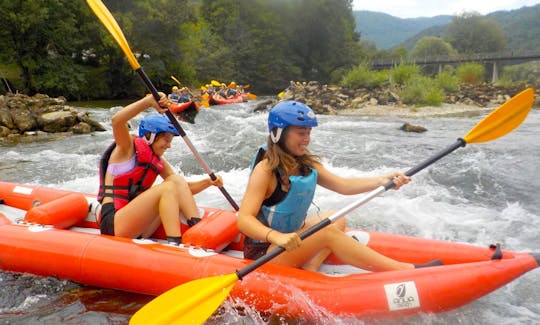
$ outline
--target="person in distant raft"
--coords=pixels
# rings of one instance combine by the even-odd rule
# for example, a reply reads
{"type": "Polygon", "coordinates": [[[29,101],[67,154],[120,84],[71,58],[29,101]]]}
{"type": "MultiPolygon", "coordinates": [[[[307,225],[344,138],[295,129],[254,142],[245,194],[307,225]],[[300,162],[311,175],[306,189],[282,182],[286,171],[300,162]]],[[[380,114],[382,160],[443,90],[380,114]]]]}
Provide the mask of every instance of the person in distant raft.
{"type": "Polygon", "coordinates": [[[172,102],[179,102],[180,98],[179,89],[177,86],[173,86],[171,92],[168,97],[172,102]]]}
{"type": "Polygon", "coordinates": [[[313,155],[308,149],[312,128],[318,125],[317,118],[309,106],[297,101],[282,101],[270,110],[268,120],[269,136],[265,147],[260,148],[252,164],[252,171],[243,200],[238,213],[238,228],[246,237],[244,243],[244,258],[257,259],[279,245],[287,250],[273,259],[274,263],[316,271],[328,256],[333,253],[345,263],[367,270],[380,271],[407,269],[418,267],[440,265],[442,261],[438,260],[419,265],[397,261],[382,255],[345,234],[345,220],[341,218],[302,241],[298,235],[328,216],[330,212],[324,213],[308,218],[307,213],[312,202],[317,184],[341,194],[350,195],[371,191],[393,180],[397,189],[411,180],[404,173],[396,171],[379,177],[351,178],[343,178],[332,173],[321,164],[318,156],[313,155]]]}
{"type": "Polygon", "coordinates": [[[180,96],[178,100],[179,103],[183,103],[191,101],[191,97],[190,96],[188,87],[182,87],[180,90],[180,96]]]}
{"type": "Polygon", "coordinates": [[[133,238],[146,238],[152,235],[162,223],[169,243],[180,244],[181,236],[179,211],[182,212],[191,227],[201,219],[193,196],[212,185],[222,187],[222,178],[218,175],[215,181],[208,179],[188,183],[181,175],[177,175],[169,164],[162,156],[170,146],[174,136],[178,136],[179,132],[167,117],[159,114],[151,114],[144,117],[139,125],[139,138],[129,134],[128,122],[147,108],[153,106],[159,113],[163,113],[170,101],[160,92],[161,99],[158,105],[152,96],[147,96],[123,108],[112,116],[112,124],[114,143],[106,150],[101,159],[99,172],[100,184],[98,199],[102,204],[99,223],[102,234],[133,238]],[[162,177],[163,182],[155,186],[152,186],[158,175],[162,177]]]}

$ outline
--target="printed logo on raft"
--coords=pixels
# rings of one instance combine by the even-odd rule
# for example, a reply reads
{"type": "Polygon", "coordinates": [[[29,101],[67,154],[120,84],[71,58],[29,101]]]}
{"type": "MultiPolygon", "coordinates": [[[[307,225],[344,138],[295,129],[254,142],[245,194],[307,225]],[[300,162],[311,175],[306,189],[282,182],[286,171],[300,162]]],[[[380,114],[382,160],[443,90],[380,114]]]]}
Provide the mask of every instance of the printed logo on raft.
{"type": "Polygon", "coordinates": [[[388,284],[384,285],[385,292],[390,312],[399,310],[416,308],[420,306],[420,303],[416,286],[412,280],[407,282],[388,284]]]}

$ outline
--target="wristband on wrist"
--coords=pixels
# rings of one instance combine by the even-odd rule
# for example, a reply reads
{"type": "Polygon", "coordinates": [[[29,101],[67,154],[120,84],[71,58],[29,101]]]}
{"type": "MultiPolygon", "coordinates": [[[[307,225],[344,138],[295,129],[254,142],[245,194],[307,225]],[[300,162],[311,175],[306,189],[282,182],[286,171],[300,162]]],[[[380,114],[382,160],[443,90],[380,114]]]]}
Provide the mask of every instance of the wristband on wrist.
{"type": "Polygon", "coordinates": [[[265,237],[266,242],[269,242],[268,238],[269,234],[275,229],[270,229],[267,233],[265,237]]]}

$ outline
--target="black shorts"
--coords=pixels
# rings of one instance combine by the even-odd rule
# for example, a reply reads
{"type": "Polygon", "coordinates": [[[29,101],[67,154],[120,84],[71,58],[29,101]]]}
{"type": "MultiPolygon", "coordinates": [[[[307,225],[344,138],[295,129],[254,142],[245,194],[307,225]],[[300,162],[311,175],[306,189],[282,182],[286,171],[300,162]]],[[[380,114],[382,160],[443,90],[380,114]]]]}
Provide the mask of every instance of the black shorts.
{"type": "Polygon", "coordinates": [[[100,224],[100,228],[101,234],[104,234],[114,236],[114,223],[115,209],[113,201],[102,205],[101,210],[100,224]]]}
{"type": "Polygon", "coordinates": [[[266,254],[267,251],[270,244],[269,242],[263,242],[255,241],[252,239],[248,237],[246,237],[244,241],[243,251],[244,255],[244,258],[251,259],[255,260],[262,256],[266,254]]]}

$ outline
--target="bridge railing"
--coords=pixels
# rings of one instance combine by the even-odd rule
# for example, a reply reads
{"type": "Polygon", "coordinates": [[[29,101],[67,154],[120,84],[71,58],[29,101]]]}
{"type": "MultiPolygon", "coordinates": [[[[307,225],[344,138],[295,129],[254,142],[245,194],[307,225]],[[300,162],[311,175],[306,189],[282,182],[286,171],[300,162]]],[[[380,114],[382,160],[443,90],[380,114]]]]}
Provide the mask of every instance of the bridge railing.
{"type": "Polygon", "coordinates": [[[524,51],[517,52],[511,51],[504,51],[506,52],[488,53],[482,53],[468,54],[453,56],[414,57],[397,59],[377,58],[372,59],[370,63],[372,68],[382,68],[395,66],[401,64],[415,64],[419,65],[440,64],[455,64],[469,62],[486,62],[509,61],[523,61],[540,60],[540,53],[529,51],[530,52],[524,51]]]}

